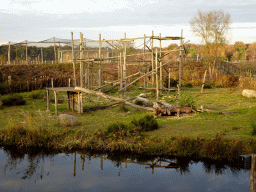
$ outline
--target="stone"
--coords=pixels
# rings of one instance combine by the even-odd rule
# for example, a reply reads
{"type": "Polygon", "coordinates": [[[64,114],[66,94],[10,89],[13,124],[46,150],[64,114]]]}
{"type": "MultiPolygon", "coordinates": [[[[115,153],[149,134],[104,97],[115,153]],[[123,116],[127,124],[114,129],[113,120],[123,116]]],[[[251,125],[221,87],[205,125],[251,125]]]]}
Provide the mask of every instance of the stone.
{"type": "Polygon", "coordinates": [[[57,122],[59,125],[72,126],[78,125],[78,121],[77,118],[71,115],[65,114],[60,114],[57,119],[57,122]]]}
{"type": "Polygon", "coordinates": [[[145,98],[141,97],[138,96],[137,98],[133,100],[133,103],[136,104],[136,103],[141,102],[142,105],[145,106],[149,107],[153,106],[152,102],[145,98]]]}
{"type": "Polygon", "coordinates": [[[242,95],[246,97],[251,98],[256,97],[256,91],[247,89],[245,89],[242,91],[242,95]]]}

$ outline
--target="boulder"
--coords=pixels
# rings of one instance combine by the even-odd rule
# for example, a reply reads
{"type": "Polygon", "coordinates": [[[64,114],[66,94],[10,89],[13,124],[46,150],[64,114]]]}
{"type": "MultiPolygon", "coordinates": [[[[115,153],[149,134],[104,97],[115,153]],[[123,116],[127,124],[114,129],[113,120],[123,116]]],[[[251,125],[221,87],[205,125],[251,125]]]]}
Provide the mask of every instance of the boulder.
{"type": "Polygon", "coordinates": [[[141,104],[141,105],[149,107],[153,106],[152,102],[145,98],[138,96],[137,98],[133,100],[134,105],[135,104],[138,104],[139,101],[141,104]]]}
{"type": "Polygon", "coordinates": [[[247,89],[245,89],[242,91],[242,95],[246,97],[251,98],[256,97],[256,91],[247,89]]]}
{"type": "Polygon", "coordinates": [[[65,114],[60,114],[57,119],[57,122],[59,125],[72,126],[78,125],[78,121],[77,118],[71,115],[65,114]]]}

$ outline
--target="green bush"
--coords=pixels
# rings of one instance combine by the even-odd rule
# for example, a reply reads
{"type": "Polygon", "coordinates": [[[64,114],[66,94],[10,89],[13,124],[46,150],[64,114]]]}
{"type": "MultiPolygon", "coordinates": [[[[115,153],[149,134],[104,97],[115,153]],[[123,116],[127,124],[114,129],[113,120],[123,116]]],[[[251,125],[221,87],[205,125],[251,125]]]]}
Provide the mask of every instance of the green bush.
{"type": "Polygon", "coordinates": [[[7,96],[6,96],[2,98],[2,104],[6,106],[22,105],[25,105],[26,103],[26,102],[21,95],[16,94],[12,94],[7,96]]]}
{"type": "Polygon", "coordinates": [[[190,83],[188,83],[183,86],[190,88],[194,86],[190,83]]]}
{"type": "Polygon", "coordinates": [[[30,98],[35,99],[42,99],[44,97],[44,93],[41,91],[34,91],[30,93],[30,98]]]}
{"type": "Polygon", "coordinates": [[[194,107],[195,101],[194,103],[193,97],[189,94],[183,93],[179,99],[178,100],[178,105],[182,107],[194,107]]]}
{"type": "Polygon", "coordinates": [[[152,131],[156,129],[158,129],[158,124],[156,120],[153,115],[147,115],[137,120],[135,119],[132,120],[131,123],[132,124],[142,131],[152,131]]]}
{"type": "Polygon", "coordinates": [[[222,88],[222,86],[220,85],[216,85],[215,88],[222,88]]]}
{"type": "Polygon", "coordinates": [[[124,123],[120,123],[114,122],[116,123],[111,123],[109,126],[108,124],[107,131],[105,132],[110,133],[115,133],[119,131],[120,130],[127,130],[128,129],[127,125],[123,124],[124,123]]]}
{"type": "Polygon", "coordinates": [[[209,84],[205,84],[204,87],[206,89],[211,89],[213,87],[209,84]]]}

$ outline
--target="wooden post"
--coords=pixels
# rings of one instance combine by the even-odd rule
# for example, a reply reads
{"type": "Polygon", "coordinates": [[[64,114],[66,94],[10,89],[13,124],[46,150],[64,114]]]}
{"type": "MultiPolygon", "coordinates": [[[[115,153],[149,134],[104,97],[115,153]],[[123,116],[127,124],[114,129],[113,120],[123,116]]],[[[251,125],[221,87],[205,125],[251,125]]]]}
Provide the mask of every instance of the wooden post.
{"type": "MultiPolygon", "coordinates": [[[[181,75],[182,65],[181,67],[182,63],[181,61],[182,57],[182,51],[180,51],[180,55],[179,68],[179,87],[178,91],[182,90],[181,89],[181,75]]],[[[181,29],[181,33],[180,46],[182,45],[182,39],[183,33],[183,29],[181,29]]],[[[180,91],[178,94],[180,95],[180,91]]],[[[181,50],[181,47],[180,48],[181,50]]]]}
{"type": "MultiPolygon", "coordinates": [[[[124,51],[123,55],[124,57],[123,70],[123,74],[124,76],[123,77],[125,81],[125,87],[127,84],[127,73],[126,58],[126,53],[127,49],[126,51],[127,48],[126,41],[124,41],[124,51]]],[[[127,97],[127,87],[125,90],[125,94],[127,97]]],[[[126,33],[124,33],[124,39],[126,39],[126,33]]]]}
{"type": "Polygon", "coordinates": [[[169,88],[168,93],[170,93],[170,81],[171,77],[170,79],[171,75],[170,69],[169,67],[168,74],[168,90],[169,88]]]}
{"type": "MultiPolygon", "coordinates": [[[[123,73],[122,60],[122,54],[120,51],[120,64],[119,62],[120,68],[120,89],[122,89],[123,85],[123,73]]],[[[121,91],[121,95],[122,97],[122,93],[121,91]]]]}
{"type": "Polygon", "coordinates": [[[161,44],[161,33],[159,33],[160,41],[160,94],[162,94],[162,86],[163,88],[162,83],[162,74],[163,70],[162,66],[161,57],[162,53],[161,55],[162,51],[161,44]]]}
{"type": "MultiPolygon", "coordinates": [[[[84,62],[80,61],[80,87],[83,87],[83,63],[84,62]]],[[[82,44],[83,46],[82,40],[83,42],[83,35],[80,31],[80,54],[79,55],[80,59],[83,59],[83,50],[82,52],[83,49],[82,44]]]]}
{"type": "Polygon", "coordinates": [[[55,103],[55,116],[58,116],[57,101],[58,103],[57,98],[57,91],[54,91],[55,103]]]}
{"type": "Polygon", "coordinates": [[[256,172],[255,163],[255,159],[256,155],[255,154],[251,154],[251,162],[250,177],[250,192],[254,192],[256,189],[256,172]]]}
{"type": "MultiPolygon", "coordinates": [[[[90,89],[90,74],[89,63],[88,61],[87,68],[88,75],[87,78],[88,78],[87,81],[88,85],[88,89],[90,89]]],[[[88,100],[90,103],[90,94],[88,94],[88,100]]]]}
{"type": "Polygon", "coordinates": [[[73,32],[71,32],[71,36],[72,46],[72,54],[73,66],[73,70],[74,82],[74,86],[76,86],[76,71],[75,67],[74,54],[74,47],[73,36],[73,32]]]}
{"type": "MultiPolygon", "coordinates": [[[[145,46],[146,40],[146,36],[144,33],[144,45],[143,52],[143,56],[144,64],[143,62],[144,66],[143,68],[144,70],[144,74],[146,74],[146,69],[145,56],[145,50],[146,46],[145,48],[146,44],[145,46]]],[[[143,83],[144,89],[144,94],[146,92],[146,88],[145,90],[146,86],[146,75],[144,78],[144,85],[143,83]]]]}
{"type": "Polygon", "coordinates": [[[84,93],[80,92],[80,113],[83,113],[83,94],[84,93]]]}
{"type": "Polygon", "coordinates": [[[46,90],[47,98],[47,111],[49,111],[49,90],[46,90]]]}
{"type": "MultiPolygon", "coordinates": [[[[152,47],[151,45],[152,54],[151,52],[152,56],[152,72],[154,69],[154,58],[153,45],[154,39],[153,41],[154,33],[152,29],[152,45],[151,43],[152,47]]],[[[153,72],[152,74],[152,85],[153,87],[155,80],[155,76],[153,72]]]]}
{"type": "Polygon", "coordinates": [[[156,69],[156,94],[157,92],[156,97],[157,102],[159,98],[159,88],[158,83],[159,85],[158,80],[158,57],[157,53],[158,55],[158,50],[156,49],[155,63],[156,69]]]}
{"type": "Polygon", "coordinates": [[[8,64],[11,64],[10,53],[11,49],[10,42],[9,40],[9,44],[8,55],[8,64]]]}
{"type": "Polygon", "coordinates": [[[79,114],[80,112],[81,114],[81,103],[80,96],[80,92],[77,93],[78,100],[78,104],[77,105],[78,109],[77,109],[79,114]]]}
{"type": "Polygon", "coordinates": [[[54,57],[55,59],[54,60],[56,64],[56,48],[55,41],[55,37],[53,37],[54,43],[54,57]]]}
{"type": "Polygon", "coordinates": [[[71,82],[70,77],[68,81],[68,86],[71,87],[71,82]]]}
{"type": "Polygon", "coordinates": [[[43,49],[41,47],[41,62],[43,65],[43,49]]]}
{"type": "MultiPolygon", "coordinates": [[[[102,68],[101,55],[101,34],[99,34],[99,61],[100,59],[99,64],[99,71],[98,72],[99,76],[98,79],[99,77],[98,82],[100,88],[101,86],[101,81],[102,81],[101,77],[101,73],[102,69],[100,68],[102,68]]],[[[99,90],[101,93],[101,88],[99,90]]]]}
{"type": "Polygon", "coordinates": [[[51,82],[52,88],[54,87],[53,84],[53,78],[51,78],[51,82]]]}
{"type": "Polygon", "coordinates": [[[203,79],[203,83],[201,89],[201,93],[203,93],[203,87],[204,89],[205,80],[207,71],[206,69],[204,75],[203,79]]]}
{"type": "Polygon", "coordinates": [[[26,41],[26,64],[28,64],[28,56],[27,43],[27,39],[26,41]]]}

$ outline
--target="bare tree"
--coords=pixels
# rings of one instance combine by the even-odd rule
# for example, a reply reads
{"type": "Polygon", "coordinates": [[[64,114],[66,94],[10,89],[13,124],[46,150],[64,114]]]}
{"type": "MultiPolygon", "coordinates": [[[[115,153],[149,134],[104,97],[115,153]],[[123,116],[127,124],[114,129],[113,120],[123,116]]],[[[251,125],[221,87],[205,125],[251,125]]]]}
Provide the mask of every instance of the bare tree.
{"type": "Polygon", "coordinates": [[[217,10],[205,12],[201,12],[200,9],[194,17],[190,20],[190,25],[193,33],[197,36],[201,38],[203,43],[205,43],[205,55],[208,59],[209,60],[214,60],[214,64],[218,56],[218,47],[222,46],[227,40],[227,35],[229,31],[231,22],[231,17],[229,13],[225,13],[221,10],[217,10]]]}
{"type": "Polygon", "coordinates": [[[231,22],[230,14],[228,13],[225,14],[222,10],[205,12],[201,12],[200,9],[197,14],[190,21],[190,25],[192,30],[195,35],[202,38],[202,39],[206,44],[211,43],[216,43],[214,44],[221,43],[225,43],[227,39],[226,38],[227,32],[229,31],[231,22]]]}

